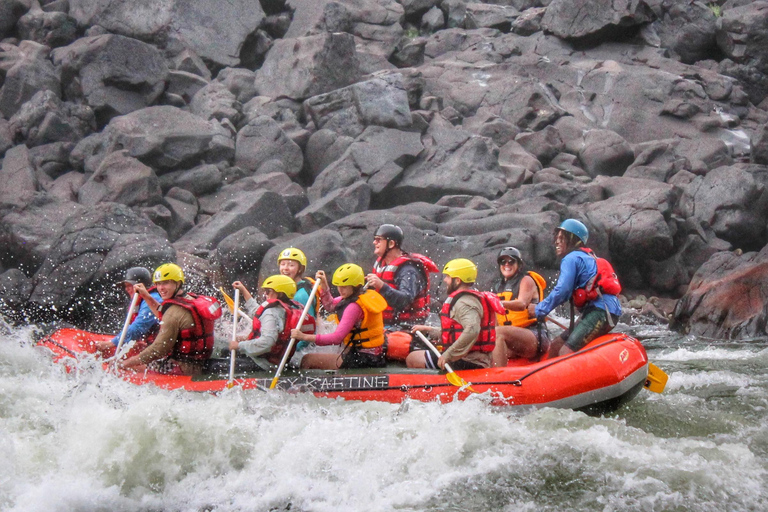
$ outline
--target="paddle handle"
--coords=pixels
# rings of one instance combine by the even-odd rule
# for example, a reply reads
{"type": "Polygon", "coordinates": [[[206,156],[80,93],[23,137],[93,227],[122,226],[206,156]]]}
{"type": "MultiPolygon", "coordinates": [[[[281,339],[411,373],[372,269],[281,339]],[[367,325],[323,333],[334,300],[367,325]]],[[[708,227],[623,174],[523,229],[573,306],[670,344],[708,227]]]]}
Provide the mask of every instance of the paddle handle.
{"type": "MultiPolygon", "coordinates": [[[[438,349],[429,341],[427,337],[423,335],[420,331],[415,331],[419,337],[429,348],[439,359],[441,355],[438,349]]],[[[449,364],[446,362],[444,366],[446,371],[453,374],[453,371],[449,364]]]]}
{"type": "MultiPolygon", "coordinates": [[[[274,377],[271,382],[269,389],[274,389],[291,353],[296,340],[293,337],[291,338],[274,377]]],[[[306,304],[305,305],[296,327],[297,329],[301,329],[304,321],[313,302],[321,281],[316,279],[306,304]]]]}
{"type": "Polygon", "coordinates": [[[547,316],[546,319],[546,321],[548,321],[563,329],[568,329],[568,327],[560,322],[555,320],[549,316],[547,316]]]}
{"type": "MultiPolygon", "coordinates": [[[[233,320],[232,337],[232,341],[237,341],[237,331],[239,316],[239,312],[240,290],[235,288],[234,297],[233,320]]],[[[231,350],[229,376],[227,384],[227,388],[231,388],[234,384],[234,375],[236,356],[236,350],[231,350]]]]}
{"type": "Polygon", "coordinates": [[[119,355],[123,344],[126,337],[128,328],[131,322],[131,318],[141,296],[138,293],[134,292],[124,323],[118,343],[115,352],[115,369],[117,370],[118,361],[119,361],[118,355],[119,355]]]}

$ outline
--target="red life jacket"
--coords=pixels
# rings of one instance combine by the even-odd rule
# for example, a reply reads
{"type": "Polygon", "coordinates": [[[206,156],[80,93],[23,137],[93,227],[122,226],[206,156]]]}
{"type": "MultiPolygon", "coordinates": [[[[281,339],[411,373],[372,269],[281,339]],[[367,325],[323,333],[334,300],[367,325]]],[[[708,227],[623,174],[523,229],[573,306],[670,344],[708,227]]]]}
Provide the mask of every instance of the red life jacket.
{"type": "Polygon", "coordinates": [[[222,316],[221,306],[217,298],[189,293],[182,297],[176,297],[163,301],[160,308],[162,314],[170,305],[177,305],[189,311],[193,318],[193,327],[180,330],[171,358],[181,360],[204,361],[211,356],[214,344],[214,321],[222,316]]]}
{"type": "Polygon", "coordinates": [[[572,297],[574,306],[581,308],[589,302],[596,300],[598,296],[603,294],[612,295],[618,295],[621,291],[621,286],[617,276],[611,264],[604,258],[597,257],[591,249],[587,248],[579,248],[583,251],[595,259],[597,266],[597,273],[587,283],[585,287],[574,290],[572,297]]]}
{"type": "MultiPolygon", "coordinates": [[[[284,328],[278,335],[278,339],[269,352],[263,355],[266,360],[273,364],[280,365],[284,353],[288,346],[291,338],[291,330],[297,327],[303,310],[303,306],[293,301],[286,303],[278,299],[268,300],[261,304],[254,314],[252,331],[248,339],[254,339],[260,337],[261,333],[261,324],[260,317],[266,309],[279,306],[285,311],[285,324],[284,328]]],[[[305,318],[300,331],[314,335],[316,326],[315,318],[308,314],[305,318]]],[[[296,349],[295,343],[289,358],[292,357],[296,349]]]]}
{"type": "MultiPolygon", "coordinates": [[[[145,341],[147,345],[151,344],[154,340],[160,328],[159,321],[147,333],[140,338],[141,340],[145,341]]],[[[138,316],[140,308],[144,300],[140,295],[136,305],[136,307],[130,320],[131,325],[135,321],[138,316]]],[[[156,291],[156,286],[152,286],[146,291],[149,293],[156,291]]]]}
{"type": "Polygon", "coordinates": [[[450,313],[457,299],[464,294],[471,294],[480,300],[483,310],[481,321],[480,332],[470,351],[492,352],[495,346],[495,339],[496,313],[501,314],[505,311],[497,296],[491,293],[468,289],[453,291],[443,305],[440,312],[442,333],[442,344],[445,350],[455,342],[464,330],[463,326],[458,322],[450,317],[450,313]]]}
{"type": "Polygon", "coordinates": [[[373,271],[378,277],[393,289],[397,289],[395,282],[395,277],[401,265],[412,261],[424,276],[426,281],[426,286],[416,296],[411,304],[401,311],[397,312],[389,305],[383,313],[383,322],[388,325],[401,322],[406,323],[412,323],[425,319],[429,314],[429,308],[431,300],[429,293],[429,273],[436,273],[440,271],[433,261],[426,256],[415,253],[404,253],[386,266],[380,258],[375,262],[373,271]]]}

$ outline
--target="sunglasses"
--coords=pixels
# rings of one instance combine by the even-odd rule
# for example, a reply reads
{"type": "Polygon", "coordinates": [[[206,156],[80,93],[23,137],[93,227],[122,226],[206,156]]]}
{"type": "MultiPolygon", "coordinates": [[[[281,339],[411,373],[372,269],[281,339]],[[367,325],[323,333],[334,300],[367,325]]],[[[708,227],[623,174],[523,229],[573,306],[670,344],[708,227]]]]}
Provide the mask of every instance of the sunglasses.
{"type": "Polygon", "coordinates": [[[373,239],[374,243],[377,243],[388,240],[386,238],[378,237],[374,237],[373,239]]]}
{"type": "Polygon", "coordinates": [[[501,266],[511,266],[517,263],[517,261],[513,259],[504,259],[499,262],[500,267],[501,266]]]}

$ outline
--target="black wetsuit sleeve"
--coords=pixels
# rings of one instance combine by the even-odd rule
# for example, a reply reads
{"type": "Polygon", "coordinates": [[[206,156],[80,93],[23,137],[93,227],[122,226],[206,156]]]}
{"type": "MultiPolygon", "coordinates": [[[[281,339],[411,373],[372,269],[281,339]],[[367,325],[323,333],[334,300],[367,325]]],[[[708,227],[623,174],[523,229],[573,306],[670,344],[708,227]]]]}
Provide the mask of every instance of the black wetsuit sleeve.
{"type": "Polygon", "coordinates": [[[379,292],[385,299],[390,307],[396,310],[403,310],[413,302],[416,297],[426,286],[426,280],[421,271],[411,264],[404,264],[398,270],[395,276],[395,281],[396,289],[384,284],[379,292]]]}

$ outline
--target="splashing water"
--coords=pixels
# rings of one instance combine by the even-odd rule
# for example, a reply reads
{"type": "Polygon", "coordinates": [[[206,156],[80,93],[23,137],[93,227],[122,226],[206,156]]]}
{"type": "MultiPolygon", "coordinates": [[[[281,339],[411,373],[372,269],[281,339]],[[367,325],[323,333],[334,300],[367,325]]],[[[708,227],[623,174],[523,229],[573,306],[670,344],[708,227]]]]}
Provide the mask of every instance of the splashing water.
{"type": "Polygon", "coordinates": [[[407,511],[470,510],[474,511],[763,510],[768,506],[768,342],[705,342],[660,331],[646,341],[651,359],[671,375],[665,394],[645,393],[610,416],[594,418],[573,411],[549,409],[523,412],[490,407],[481,398],[446,404],[410,402],[399,404],[345,402],[277,392],[231,390],[218,396],[135,386],[101,371],[96,363],[84,361],[78,373],[68,374],[32,343],[33,328],[0,328],[0,434],[5,441],[0,457],[0,510],[13,511],[407,511]]]}

